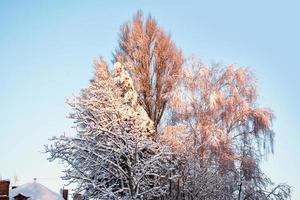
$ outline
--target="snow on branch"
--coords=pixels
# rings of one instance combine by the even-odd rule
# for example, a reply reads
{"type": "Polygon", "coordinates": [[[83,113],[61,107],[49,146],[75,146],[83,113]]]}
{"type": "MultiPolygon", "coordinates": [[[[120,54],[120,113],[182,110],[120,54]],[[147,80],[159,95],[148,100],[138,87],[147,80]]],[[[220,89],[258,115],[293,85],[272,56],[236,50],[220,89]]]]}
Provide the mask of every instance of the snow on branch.
{"type": "Polygon", "coordinates": [[[168,189],[170,171],[172,167],[171,155],[167,148],[155,141],[153,137],[155,130],[152,122],[143,108],[138,104],[137,97],[132,81],[128,74],[120,63],[116,63],[112,75],[107,79],[108,72],[100,68],[105,75],[97,74],[98,78],[91,82],[90,86],[82,91],[82,93],[72,101],[68,102],[74,110],[69,117],[74,120],[77,135],[73,137],[64,136],[51,138],[52,144],[46,146],[46,152],[50,154],[49,161],[58,160],[67,165],[65,172],[64,179],[72,183],[77,183],[79,191],[84,191],[86,195],[93,199],[149,199],[163,195],[168,189]]]}

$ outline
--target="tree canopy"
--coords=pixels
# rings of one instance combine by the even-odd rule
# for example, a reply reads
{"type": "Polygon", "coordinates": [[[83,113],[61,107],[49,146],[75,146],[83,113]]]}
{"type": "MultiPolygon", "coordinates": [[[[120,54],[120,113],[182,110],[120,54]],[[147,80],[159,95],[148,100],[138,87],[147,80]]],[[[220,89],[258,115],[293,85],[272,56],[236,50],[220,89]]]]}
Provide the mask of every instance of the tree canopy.
{"type": "Polygon", "coordinates": [[[95,62],[95,74],[89,85],[73,100],[68,102],[74,111],[69,115],[75,124],[76,136],[53,137],[51,145],[45,145],[50,161],[61,160],[66,166],[64,179],[77,185],[77,191],[84,193],[84,199],[147,200],[193,200],[197,199],[214,200],[259,200],[279,200],[291,198],[291,187],[286,184],[275,185],[261,170],[261,160],[269,153],[273,153],[274,133],[272,126],[274,115],[270,108],[261,107],[258,103],[257,81],[250,69],[231,65],[215,64],[211,66],[204,65],[198,58],[185,59],[175,44],[151,16],[144,21],[142,13],[138,12],[131,22],[124,24],[121,29],[118,47],[113,55],[115,63],[112,72],[102,57],[95,62]],[[165,114],[164,124],[161,121],[165,114]]]}

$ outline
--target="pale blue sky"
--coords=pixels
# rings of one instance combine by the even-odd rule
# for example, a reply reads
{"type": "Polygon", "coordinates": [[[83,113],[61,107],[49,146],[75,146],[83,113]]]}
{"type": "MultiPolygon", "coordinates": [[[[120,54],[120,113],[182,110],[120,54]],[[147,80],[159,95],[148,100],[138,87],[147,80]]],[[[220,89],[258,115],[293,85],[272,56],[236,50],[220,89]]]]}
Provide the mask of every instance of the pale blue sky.
{"type": "Polygon", "coordinates": [[[172,0],[104,1],[8,1],[2,0],[0,4],[0,109],[1,113],[0,118],[1,129],[0,134],[0,173],[3,178],[10,178],[16,172],[22,184],[38,176],[38,181],[57,191],[63,183],[57,178],[63,168],[56,163],[46,162],[46,155],[40,153],[43,149],[43,145],[48,143],[47,139],[54,135],[58,136],[65,131],[70,132],[71,122],[65,118],[69,110],[65,102],[65,97],[71,97],[87,85],[93,71],[92,63],[97,56],[102,55],[109,61],[116,46],[119,26],[126,21],[139,9],[152,14],[165,29],[170,32],[174,40],[187,56],[194,54],[199,56],[207,63],[218,61],[250,67],[259,79],[260,105],[271,107],[276,115],[274,129],[276,133],[275,144],[275,155],[270,155],[268,160],[264,165],[264,170],[276,183],[287,182],[294,187],[294,199],[300,199],[300,136],[298,132],[300,128],[300,90],[299,65],[300,29],[299,25],[300,13],[300,4],[295,1],[231,1],[176,1],[172,0]]]}

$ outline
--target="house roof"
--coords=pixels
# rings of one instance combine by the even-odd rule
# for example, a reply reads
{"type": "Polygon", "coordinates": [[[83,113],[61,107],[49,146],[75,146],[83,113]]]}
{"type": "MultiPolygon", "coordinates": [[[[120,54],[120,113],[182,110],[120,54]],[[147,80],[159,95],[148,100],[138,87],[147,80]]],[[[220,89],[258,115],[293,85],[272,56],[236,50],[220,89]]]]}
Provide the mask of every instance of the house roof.
{"type": "Polygon", "coordinates": [[[9,195],[10,199],[12,199],[19,194],[21,194],[25,196],[30,197],[28,200],[64,200],[62,196],[49,189],[43,185],[39,183],[35,182],[31,182],[17,187],[18,188],[12,189],[10,190],[9,195]]]}

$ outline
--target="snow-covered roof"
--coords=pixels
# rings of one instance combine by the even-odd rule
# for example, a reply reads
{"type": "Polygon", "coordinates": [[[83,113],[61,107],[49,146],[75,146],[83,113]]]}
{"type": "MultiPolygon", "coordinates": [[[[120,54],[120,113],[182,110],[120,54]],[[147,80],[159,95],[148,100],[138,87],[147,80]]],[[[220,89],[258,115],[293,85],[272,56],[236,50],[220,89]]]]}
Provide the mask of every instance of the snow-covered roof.
{"type": "Polygon", "coordinates": [[[25,196],[29,196],[30,198],[27,200],[64,200],[62,196],[58,194],[39,183],[35,182],[31,182],[17,187],[18,188],[12,189],[10,190],[9,195],[10,199],[13,199],[16,195],[21,194],[25,196]]]}

